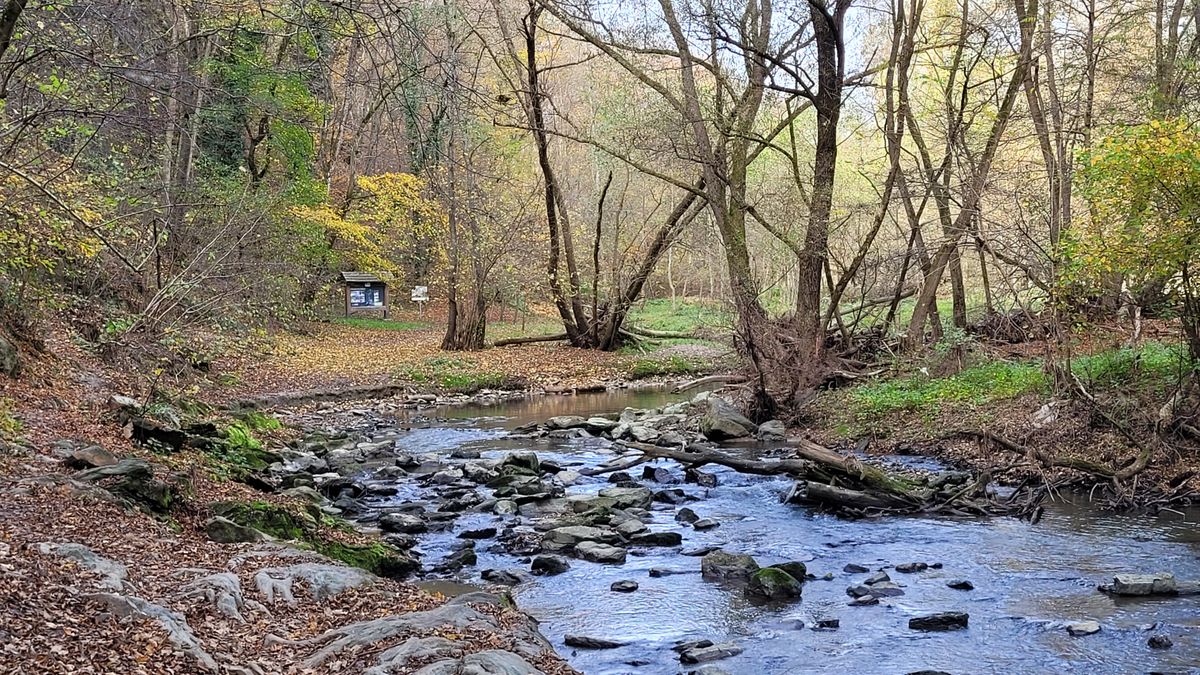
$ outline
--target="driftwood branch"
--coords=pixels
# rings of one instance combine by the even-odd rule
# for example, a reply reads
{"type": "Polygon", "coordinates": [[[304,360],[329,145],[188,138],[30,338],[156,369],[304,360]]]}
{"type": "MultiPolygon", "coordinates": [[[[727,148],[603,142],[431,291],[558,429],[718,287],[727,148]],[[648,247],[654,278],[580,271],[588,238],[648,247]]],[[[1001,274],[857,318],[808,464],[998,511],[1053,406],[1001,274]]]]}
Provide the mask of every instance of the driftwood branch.
{"type": "Polygon", "coordinates": [[[580,470],[579,473],[585,476],[596,476],[625,470],[645,463],[653,458],[644,453],[637,455],[619,457],[597,466],[580,470]]]}

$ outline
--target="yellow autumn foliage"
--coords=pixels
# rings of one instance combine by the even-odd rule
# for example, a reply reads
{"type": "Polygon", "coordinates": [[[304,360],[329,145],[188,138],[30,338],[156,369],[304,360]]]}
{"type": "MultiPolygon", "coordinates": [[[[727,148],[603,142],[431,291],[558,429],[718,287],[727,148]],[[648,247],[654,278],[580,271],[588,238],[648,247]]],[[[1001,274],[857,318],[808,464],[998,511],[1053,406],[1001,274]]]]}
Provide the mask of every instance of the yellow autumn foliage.
{"type": "Polygon", "coordinates": [[[356,183],[358,190],[344,214],[327,203],[314,206],[296,206],[291,211],[296,218],[321,228],[330,247],[338,257],[338,266],[378,273],[393,273],[399,270],[397,263],[389,254],[405,239],[414,236],[434,236],[445,227],[446,218],[438,201],[425,197],[426,185],[422,178],[406,173],[388,173],[380,175],[360,177],[356,183]]]}

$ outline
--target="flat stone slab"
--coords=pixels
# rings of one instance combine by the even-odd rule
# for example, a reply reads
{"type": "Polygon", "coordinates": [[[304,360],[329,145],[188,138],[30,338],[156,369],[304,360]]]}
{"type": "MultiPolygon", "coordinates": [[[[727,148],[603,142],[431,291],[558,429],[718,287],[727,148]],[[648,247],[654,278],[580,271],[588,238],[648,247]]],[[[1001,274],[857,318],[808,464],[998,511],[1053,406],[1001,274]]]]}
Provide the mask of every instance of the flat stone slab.
{"type": "Polygon", "coordinates": [[[680,661],[685,664],[697,664],[710,662],[732,657],[741,654],[744,650],[736,644],[731,642],[725,642],[703,646],[697,646],[684,650],[680,655],[680,661]]]}
{"type": "Polygon", "coordinates": [[[1152,574],[1119,574],[1114,576],[1112,584],[1100,587],[1105,591],[1116,595],[1131,596],[1172,595],[1178,593],[1179,587],[1173,574],[1163,572],[1152,574]]]}
{"type": "Polygon", "coordinates": [[[597,563],[620,564],[625,563],[627,553],[625,549],[591,541],[585,541],[575,547],[575,554],[582,559],[597,563]]]}
{"type": "Polygon", "coordinates": [[[943,612],[930,615],[912,618],[909,622],[909,628],[914,630],[929,631],[945,631],[965,629],[968,627],[969,615],[964,612],[943,612]]]}
{"type": "Polygon", "coordinates": [[[1097,621],[1083,621],[1070,623],[1066,627],[1067,632],[1073,636],[1085,636],[1094,634],[1101,631],[1101,626],[1097,621]]]}

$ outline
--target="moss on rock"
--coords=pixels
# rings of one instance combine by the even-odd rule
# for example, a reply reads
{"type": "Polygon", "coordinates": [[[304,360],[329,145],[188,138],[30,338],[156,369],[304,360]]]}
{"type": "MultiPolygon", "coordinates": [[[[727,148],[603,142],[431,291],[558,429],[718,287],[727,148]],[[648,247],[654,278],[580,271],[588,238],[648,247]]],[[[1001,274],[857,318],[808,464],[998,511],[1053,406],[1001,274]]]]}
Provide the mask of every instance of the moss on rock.
{"type": "Polygon", "coordinates": [[[776,600],[782,600],[800,597],[802,590],[802,583],[784,570],[774,567],[767,567],[759,570],[752,575],[745,591],[747,596],[776,600]]]}
{"type": "Polygon", "coordinates": [[[278,539],[308,541],[316,532],[317,522],[310,514],[291,510],[286,507],[262,501],[252,502],[218,502],[209,506],[214,515],[224,517],[240,525],[253,528],[278,539]]]}
{"type": "Polygon", "coordinates": [[[338,541],[326,541],[314,540],[309,543],[315,551],[351,566],[369,571],[379,576],[399,579],[407,577],[419,568],[419,561],[408,553],[382,542],[374,542],[367,544],[350,544],[338,541]]]}
{"type": "MultiPolygon", "coordinates": [[[[419,561],[409,553],[380,541],[361,544],[349,543],[321,536],[319,522],[311,514],[268,502],[256,501],[252,502],[218,502],[209,506],[212,513],[239,525],[257,530],[275,538],[295,542],[298,547],[310,550],[348,565],[369,571],[377,575],[392,578],[404,578],[419,568],[419,561]]],[[[340,526],[336,529],[349,529],[340,526]]]]}

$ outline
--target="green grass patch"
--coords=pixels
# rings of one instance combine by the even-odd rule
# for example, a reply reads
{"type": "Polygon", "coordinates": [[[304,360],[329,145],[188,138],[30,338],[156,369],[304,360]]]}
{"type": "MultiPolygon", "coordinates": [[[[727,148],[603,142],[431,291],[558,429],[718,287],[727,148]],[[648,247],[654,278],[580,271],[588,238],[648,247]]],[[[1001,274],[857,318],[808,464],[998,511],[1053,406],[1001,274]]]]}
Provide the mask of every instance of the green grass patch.
{"type": "Polygon", "coordinates": [[[729,347],[718,342],[705,339],[696,339],[657,338],[653,339],[645,339],[637,343],[627,343],[617,349],[617,354],[628,356],[642,356],[646,354],[651,354],[679,345],[700,345],[723,351],[727,351],[729,347]]]}
{"type": "Polygon", "coordinates": [[[405,321],[397,321],[386,319],[382,319],[358,317],[342,318],[334,319],[334,322],[344,325],[369,330],[402,331],[429,329],[433,324],[423,322],[405,321]]]}
{"type": "Polygon", "coordinates": [[[709,332],[732,325],[732,316],[723,305],[692,299],[680,299],[673,303],[670,299],[649,299],[631,309],[628,315],[628,321],[631,325],[652,330],[687,333],[697,332],[703,330],[709,332]]]}
{"type": "Polygon", "coordinates": [[[1046,386],[1046,379],[1039,364],[1028,362],[1000,362],[992,361],[968,368],[953,376],[939,378],[917,375],[880,382],[864,384],[851,390],[848,397],[855,413],[860,417],[879,417],[897,412],[912,411],[934,415],[945,403],[961,403],[980,405],[1042,389],[1046,386]]]}
{"type": "Polygon", "coordinates": [[[239,417],[241,422],[247,430],[254,432],[274,431],[282,428],[281,422],[276,418],[256,410],[250,410],[240,414],[239,417]]]}
{"type": "Polygon", "coordinates": [[[677,355],[673,355],[666,358],[643,358],[634,360],[628,367],[627,373],[628,379],[642,379],[660,376],[691,375],[706,372],[712,368],[707,361],[699,359],[692,359],[677,355]]]}
{"type": "Polygon", "coordinates": [[[563,325],[556,320],[540,316],[530,316],[523,322],[519,320],[515,321],[490,321],[486,327],[486,341],[493,342],[497,340],[529,336],[558,334],[563,332],[563,325]]]}
{"type": "Polygon", "coordinates": [[[426,358],[421,364],[409,366],[400,371],[399,376],[413,383],[434,385],[453,392],[470,393],[487,388],[501,388],[509,384],[509,378],[503,373],[481,369],[476,360],[460,357],[438,356],[426,358]]]}
{"type": "Polygon", "coordinates": [[[263,443],[256,434],[256,430],[275,429],[280,427],[279,421],[258,413],[254,413],[249,422],[244,418],[231,423],[220,431],[220,440],[210,445],[207,452],[212,464],[213,472],[217,478],[233,480],[243,480],[252,473],[263,470],[281,459],[276,453],[266,450],[263,443]]]}
{"type": "MultiPolygon", "coordinates": [[[[1046,392],[1049,386],[1041,361],[988,361],[968,368],[955,375],[940,378],[914,374],[860,385],[845,392],[846,412],[857,422],[870,422],[895,413],[918,413],[930,420],[947,405],[979,406],[1033,392],[1046,392]]],[[[1163,392],[1175,385],[1194,368],[1183,347],[1151,342],[1133,348],[1125,347],[1075,358],[1071,362],[1072,371],[1093,391],[1137,389],[1163,392]]],[[[855,425],[842,418],[833,422],[839,431],[852,432],[855,425]]]]}
{"type": "Polygon", "coordinates": [[[1161,390],[1180,381],[1195,369],[1196,364],[1192,363],[1184,346],[1149,342],[1134,348],[1125,347],[1072,359],[1072,372],[1086,384],[1099,389],[1115,387],[1148,386],[1161,390]]]}

